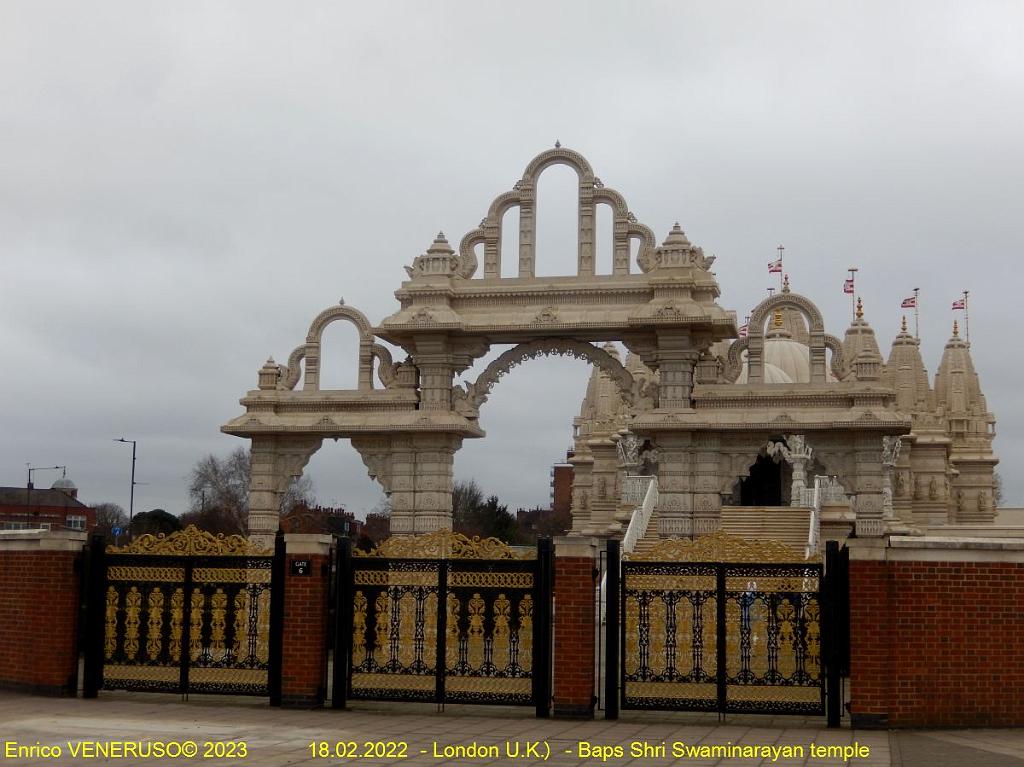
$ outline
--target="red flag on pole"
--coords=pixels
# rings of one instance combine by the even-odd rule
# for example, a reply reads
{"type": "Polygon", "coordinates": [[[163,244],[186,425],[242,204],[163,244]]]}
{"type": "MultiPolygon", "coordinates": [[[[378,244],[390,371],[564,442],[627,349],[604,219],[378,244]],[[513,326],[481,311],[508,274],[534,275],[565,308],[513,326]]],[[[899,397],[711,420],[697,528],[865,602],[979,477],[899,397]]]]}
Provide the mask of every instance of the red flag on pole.
{"type": "Polygon", "coordinates": [[[783,266],[782,257],[776,260],[768,263],[768,273],[781,273],[783,270],[783,266]]]}
{"type": "Polygon", "coordinates": [[[854,279],[851,278],[844,281],[843,292],[846,294],[850,294],[852,295],[855,291],[854,283],[854,279]]]}
{"type": "Polygon", "coordinates": [[[965,299],[960,299],[952,302],[952,310],[963,310],[966,308],[965,299]]]}
{"type": "Polygon", "coordinates": [[[738,334],[739,338],[747,338],[749,331],[749,324],[745,324],[741,326],[740,325],[738,334]]]}
{"type": "Polygon", "coordinates": [[[901,308],[916,308],[917,304],[917,300],[916,296],[912,296],[904,299],[901,304],[901,308]]]}

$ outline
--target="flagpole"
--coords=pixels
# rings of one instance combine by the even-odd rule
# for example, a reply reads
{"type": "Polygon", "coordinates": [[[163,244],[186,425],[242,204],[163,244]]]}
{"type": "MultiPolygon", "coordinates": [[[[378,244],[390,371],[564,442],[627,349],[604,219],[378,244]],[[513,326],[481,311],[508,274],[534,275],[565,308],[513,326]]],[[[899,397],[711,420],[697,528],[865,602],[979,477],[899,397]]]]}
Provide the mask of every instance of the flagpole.
{"type": "Polygon", "coordinates": [[[964,300],[965,322],[965,328],[966,342],[969,347],[970,342],[969,327],[968,299],[969,291],[963,291],[964,300]]]}
{"type": "Polygon", "coordinates": [[[915,287],[914,290],[915,300],[914,305],[915,313],[915,339],[919,339],[919,293],[920,289],[915,287]]]}
{"type": "Polygon", "coordinates": [[[780,244],[777,249],[779,253],[779,257],[778,262],[780,266],[779,275],[780,284],[779,287],[780,293],[783,286],[783,275],[784,271],[783,262],[783,256],[784,246],[780,244]]]}
{"type": "Polygon", "coordinates": [[[856,289],[855,284],[856,272],[860,270],[857,268],[849,268],[850,278],[854,282],[853,289],[850,294],[851,296],[851,324],[855,319],[855,297],[856,289]]]}

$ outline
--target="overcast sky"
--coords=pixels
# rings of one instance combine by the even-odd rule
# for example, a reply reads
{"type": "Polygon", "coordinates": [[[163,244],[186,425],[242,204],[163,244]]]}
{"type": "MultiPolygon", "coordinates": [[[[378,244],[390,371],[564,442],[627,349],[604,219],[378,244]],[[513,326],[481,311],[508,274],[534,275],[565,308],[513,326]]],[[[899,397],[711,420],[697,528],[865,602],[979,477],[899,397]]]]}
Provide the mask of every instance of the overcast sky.
{"type": "MultiPolygon", "coordinates": [[[[766,294],[766,263],[783,243],[793,288],[819,302],[831,333],[843,335],[850,307],[840,288],[848,266],[861,268],[858,288],[885,355],[900,322],[899,300],[921,287],[921,347],[933,376],[954,319],[949,304],[969,289],[973,354],[997,427],[1007,504],[1024,505],[1024,404],[1015,393],[1023,373],[1019,316],[1024,113],[1024,6],[1018,3],[424,2],[394,3],[60,3],[7,1],[0,5],[0,345],[0,485],[23,485],[26,465],[65,465],[86,501],[128,503],[130,448],[111,438],[138,439],[136,511],[187,509],[187,476],[196,459],[246,443],[219,433],[269,354],[283,362],[319,311],[342,297],[377,322],[392,312],[403,270],[442,228],[454,243],[483,217],[492,198],[512,186],[531,157],[559,141],[587,156],[597,173],[662,240],[675,220],[716,260],[722,305],[743,315],[766,294]]],[[[583,362],[562,359],[529,363],[502,381],[481,413],[487,439],[468,442],[456,458],[456,476],[474,478],[512,507],[547,504],[550,464],[565,453],[589,370],[583,362]]],[[[574,262],[574,174],[558,167],[543,174],[539,193],[538,272],[565,273],[574,262]]],[[[363,512],[381,496],[352,449],[342,442],[326,445],[309,466],[321,501],[363,512]]],[[[354,333],[338,323],[328,331],[325,381],[354,384],[354,333]]],[[[611,219],[603,218],[601,253],[607,254],[611,219]]]]}

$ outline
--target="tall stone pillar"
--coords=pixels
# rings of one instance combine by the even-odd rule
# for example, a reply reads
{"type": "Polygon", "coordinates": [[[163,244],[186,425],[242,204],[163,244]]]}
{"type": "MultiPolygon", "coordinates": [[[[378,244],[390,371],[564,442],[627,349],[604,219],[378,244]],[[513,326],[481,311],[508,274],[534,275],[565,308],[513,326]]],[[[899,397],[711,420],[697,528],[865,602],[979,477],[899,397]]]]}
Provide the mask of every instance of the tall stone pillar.
{"type": "Polygon", "coordinates": [[[694,492],[693,499],[693,537],[714,533],[721,528],[721,502],[719,473],[720,461],[720,435],[712,433],[694,434],[693,472],[692,487],[694,492]]]}
{"type": "Polygon", "coordinates": [[[855,474],[854,492],[855,530],[858,537],[878,537],[884,535],[885,528],[881,454],[881,437],[868,434],[858,434],[855,438],[854,452],[855,474]]]}
{"type": "Polygon", "coordinates": [[[893,494],[893,484],[892,480],[894,468],[898,460],[901,446],[901,441],[899,437],[883,436],[882,441],[881,461],[882,467],[882,485],[883,517],[888,523],[896,519],[893,494]]]}
{"type": "Polygon", "coordinates": [[[692,454],[689,433],[657,434],[659,497],[657,511],[659,526],[658,532],[661,537],[691,537],[694,533],[694,500],[692,488],[692,454]]]}
{"type": "Polygon", "coordinates": [[[320,437],[288,437],[276,436],[255,436],[251,439],[249,511],[248,527],[250,540],[269,551],[273,549],[275,534],[279,526],[281,499],[290,482],[301,476],[303,469],[323,441],[320,437]]]}
{"type": "Polygon", "coordinates": [[[456,434],[434,432],[418,434],[399,433],[385,437],[354,438],[351,443],[360,453],[371,477],[377,480],[388,494],[391,506],[391,533],[398,535],[408,535],[452,529],[453,460],[455,452],[461,447],[462,437],[456,434]]]}
{"type": "Polygon", "coordinates": [[[786,436],[789,453],[788,459],[792,468],[792,474],[790,506],[795,507],[803,506],[803,492],[807,486],[807,466],[811,459],[813,450],[806,444],[805,435],[792,434],[786,436]]]}
{"type": "Polygon", "coordinates": [[[694,368],[699,357],[699,352],[690,348],[690,336],[686,333],[659,333],[657,357],[660,374],[659,405],[660,409],[692,409],[691,397],[692,393],[694,368]]]}
{"type": "Polygon", "coordinates": [[[415,516],[413,532],[417,534],[452,529],[453,462],[455,453],[461,446],[462,438],[456,435],[440,433],[413,435],[412,441],[415,452],[415,516]]]}

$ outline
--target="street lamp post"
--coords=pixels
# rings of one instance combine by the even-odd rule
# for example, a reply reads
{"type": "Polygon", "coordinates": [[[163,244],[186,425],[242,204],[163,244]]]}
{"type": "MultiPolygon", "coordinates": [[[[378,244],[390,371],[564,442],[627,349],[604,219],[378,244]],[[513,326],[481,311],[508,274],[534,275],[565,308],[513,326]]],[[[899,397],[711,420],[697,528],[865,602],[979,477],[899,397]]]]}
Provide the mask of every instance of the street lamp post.
{"type": "Polygon", "coordinates": [[[56,470],[64,469],[66,472],[66,466],[42,467],[33,467],[26,463],[28,476],[26,494],[26,524],[30,525],[32,520],[31,501],[31,494],[34,487],[32,479],[33,472],[39,471],[56,470]]]}
{"type": "Polygon", "coordinates": [[[114,439],[113,441],[132,444],[132,462],[131,475],[130,496],[129,519],[128,529],[130,534],[133,515],[134,496],[135,478],[136,450],[136,440],[129,440],[122,437],[114,439]]]}

